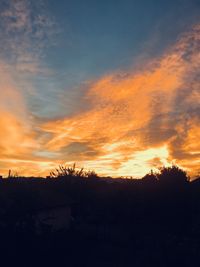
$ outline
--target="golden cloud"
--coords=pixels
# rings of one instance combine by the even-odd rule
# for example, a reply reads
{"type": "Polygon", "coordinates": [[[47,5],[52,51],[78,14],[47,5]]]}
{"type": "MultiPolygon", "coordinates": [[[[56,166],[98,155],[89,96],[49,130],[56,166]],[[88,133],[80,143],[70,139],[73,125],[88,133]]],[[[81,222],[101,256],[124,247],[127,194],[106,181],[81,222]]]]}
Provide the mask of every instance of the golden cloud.
{"type": "Polygon", "coordinates": [[[200,41],[200,26],[198,25],[189,32],[180,37],[176,44],[165,52],[163,56],[150,62],[144,67],[142,71],[132,70],[128,73],[118,72],[105,76],[95,82],[91,82],[87,91],[84,97],[84,103],[88,105],[89,109],[79,114],[63,119],[48,122],[41,126],[42,130],[49,133],[51,137],[47,141],[45,145],[45,149],[59,153],[66,162],[70,161],[70,156],[81,164],[87,167],[93,166],[101,172],[114,175],[143,175],[145,171],[152,167],[150,163],[154,158],[158,158],[163,164],[177,160],[178,164],[182,165],[186,168],[190,166],[189,162],[191,158],[179,160],[177,154],[181,151],[179,146],[184,146],[185,150],[190,151],[190,155],[199,151],[198,144],[198,129],[193,122],[195,117],[200,116],[200,110],[191,110],[198,106],[200,100],[198,79],[200,63],[199,45],[200,41]],[[190,126],[186,133],[183,120],[189,121],[190,126]],[[74,153],[70,153],[69,149],[76,142],[76,149],[74,149],[74,153]],[[178,142],[179,138],[182,142],[178,142]]]}
{"type": "MultiPolygon", "coordinates": [[[[200,157],[199,153],[200,149],[199,137],[200,119],[200,111],[199,107],[200,101],[199,75],[200,59],[199,49],[200,39],[200,25],[180,37],[176,44],[165,52],[162,57],[154,59],[147,63],[142,70],[133,69],[128,72],[117,72],[106,75],[96,81],[88,82],[88,87],[83,98],[83,103],[88,107],[78,113],[67,117],[55,120],[50,120],[44,123],[37,123],[37,135],[29,127],[26,119],[22,119],[14,113],[4,109],[0,110],[0,126],[5,129],[3,135],[1,132],[1,139],[6,141],[0,143],[2,155],[24,155],[14,166],[23,167],[23,172],[32,174],[31,165],[35,174],[40,167],[46,172],[48,168],[52,167],[59,163],[67,163],[76,162],[80,165],[104,174],[116,176],[125,175],[142,176],[157,164],[167,164],[175,162],[190,171],[195,170],[193,162],[199,163],[200,157]],[[33,145],[36,149],[33,154],[33,145]]],[[[23,113],[28,114],[23,109],[23,113]]],[[[17,93],[12,92],[13,96],[17,93]]]]}

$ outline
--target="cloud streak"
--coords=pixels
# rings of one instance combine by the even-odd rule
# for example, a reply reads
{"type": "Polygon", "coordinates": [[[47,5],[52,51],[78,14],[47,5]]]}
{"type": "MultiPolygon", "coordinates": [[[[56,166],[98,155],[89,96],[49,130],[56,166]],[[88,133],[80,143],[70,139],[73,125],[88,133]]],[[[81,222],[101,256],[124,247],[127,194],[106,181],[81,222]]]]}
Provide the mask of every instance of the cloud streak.
{"type": "Polygon", "coordinates": [[[94,166],[99,170],[115,175],[142,175],[151,167],[151,162],[158,158],[160,163],[165,164],[175,161],[176,163],[189,169],[194,158],[199,163],[199,147],[198,143],[199,117],[199,71],[200,57],[199,53],[200,39],[200,28],[198,24],[191,31],[182,35],[174,46],[168,49],[164,55],[147,63],[142,71],[132,70],[125,72],[112,73],[96,81],[89,83],[87,92],[84,97],[84,103],[88,105],[89,109],[73,116],[58,120],[48,122],[42,126],[42,130],[49,133],[50,137],[45,145],[48,150],[57,152],[68,161],[73,154],[72,159],[77,161],[86,166],[94,166]]]}
{"type": "Polygon", "coordinates": [[[55,29],[53,20],[45,12],[43,6],[42,1],[35,2],[27,0],[12,0],[8,1],[1,1],[0,6],[0,44],[1,48],[0,55],[0,142],[0,173],[7,173],[7,170],[12,167],[21,170],[27,174],[27,169],[29,172],[32,165],[32,171],[37,170],[38,174],[40,167],[47,165],[48,160],[41,155],[36,155],[41,151],[40,141],[37,130],[37,125],[27,102],[30,93],[34,94],[32,85],[29,79],[27,79],[27,74],[31,77],[47,71],[43,64],[42,58],[44,57],[43,51],[55,29]],[[21,84],[26,84],[26,88],[22,88],[21,84]]]}
{"type": "MultiPolygon", "coordinates": [[[[200,124],[200,91],[199,84],[200,56],[199,52],[200,42],[200,25],[196,25],[192,30],[179,37],[178,41],[158,58],[150,60],[139,70],[135,68],[128,71],[123,70],[106,75],[97,80],[91,80],[84,84],[84,92],[78,106],[85,105],[73,114],[53,120],[45,120],[33,116],[27,105],[23,93],[13,82],[13,70],[5,59],[0,65],[0,74],[3,78],[0,83],[2,93],[0,97],[0,125],[3,130],[0,134],[0,165],[1,171],[5,172],[10,164],[24,174],[47,174],[48,170],[60,163],[69,163],[76,162],[80,165],[106,175],[123,176],[130,175],[141,177],[152,168],[174,162],[194,173],[198,171],[197,167],[200,161],[200,144],[199,140],[200,124]]],[[[8,36],[12,31],[25,31],[22,48],[16,48],[18,41],[13,44],[9,41],[16,56],[22,71],[37,72],[39,56],[35,57],[37,67],[35,68],[34,53],[39,55],[42,50],[36,51],[34,45],[30,53],[28,48],[31,40],[30,36],[36,27],[34,37],[37,41],[33,44],[39,44],[43,38],[38,25],[49,24],[42,19],[37,17],[38,24],[30,20],[27,6],[30,2],[23,0],[16,5],[1,14],[8,25],[7,32],[8,36]],[[14,22],[9,22],[11,15],[16,18],[14,22]],[[22,65],[30,61],[30,65],[22,65]]]]}

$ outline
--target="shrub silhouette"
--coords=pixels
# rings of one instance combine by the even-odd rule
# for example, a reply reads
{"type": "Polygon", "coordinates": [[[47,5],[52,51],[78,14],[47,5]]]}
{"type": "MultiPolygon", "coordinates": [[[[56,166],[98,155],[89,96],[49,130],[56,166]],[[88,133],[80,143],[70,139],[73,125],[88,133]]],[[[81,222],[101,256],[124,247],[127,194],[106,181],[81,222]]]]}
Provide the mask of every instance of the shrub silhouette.
{"type": "Polygon", "coordinates": [[[13,172],[11,171],[13,170],[9,169],[7,178],[11,178],[9,179],[14,178],[19,178],[20,177],[18,173],[17,172],[13,172]]]}
{"type": "Polygon", "coordinates": [[[175,164],[174,166],[168,167],[162,167],[158,170],[161,171],[156,175],[159,182],[165,185],[171,185],[173,186],[182,185],[188,182],[189,181],[189,177],[188,177],[186,172],[177,166],[175,164]]]}
{"type": "Polygon", "coordinates": [[[157,174],[152,170],[151,169],[150,173],[146,174],[142,179],[143,182],[148,182],[152,183],[153,182],[157,182],[158,178],[157,180],[157,174]]]}
{"type": "Polygon", "coordinates": [[[84,173],[83,168],[79,170],[79,169],[76,168],[76,164],[74,163],[72,167],[69,166],[69,167],[61,165],[56,169],[55,170],[55,171],[50,172],[50,176],[51,178],[55,178],[72,177],[79,177],[79,178],[84,176],[84,173]]]}
{"type": "Polygon", "coordinates": [[[84,168],[79,169],[77,168],[75,162],[72,167],[68,166],[59,165],[59,169],[58,167],[55,171],[50,172],[50,178],[84,178],[97,179],[98,177],[98,175],[94,172],[96,171],[84,171],[84,168]]]}

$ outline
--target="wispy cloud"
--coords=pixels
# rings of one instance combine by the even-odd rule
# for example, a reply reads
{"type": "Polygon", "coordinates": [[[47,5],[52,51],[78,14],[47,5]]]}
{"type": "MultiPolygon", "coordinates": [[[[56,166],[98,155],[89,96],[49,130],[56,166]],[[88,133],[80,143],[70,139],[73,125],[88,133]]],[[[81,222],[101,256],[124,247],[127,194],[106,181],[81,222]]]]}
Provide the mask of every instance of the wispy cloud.
{"type": "Polygon", "coordinates": [[[98,80],[89,84],[84,103],[88,103],[89,109],[71,117],[48,122],[42,126],[42,130],[50,135],[45,146],[47,150],[59,152],[62,160],[76,160],[87,166],[95,166],[105,172],[119,175],[134,174],[141,175],[151,167],[156,158],[161,164],[175,161],[182,166],[190,168],[190,161],[195,159],[198,164],[200,159],[199,155],[198,132],[200,126],[199,95],[199,71],[200,57],[199,53],[200,37],[200,28],[198,24],[191,31],[182,35],[174,46],[168,49],[163,56],[150,62],[140,71],[118,72],[105,76],[98,80]]]}
{"type": "Polygon", "coordinates": [[[1,159],[5,157],[5,158],[26,153],[26,154],[31,152],[29,151],[33,148],[34,144],[33,136],[31,128],[31,118],[26,106],[25,100],[23,96],[16,86],[8,70],[5,66],[5,64],[1,62],[0,67],[0,88],[1,92],[0,97],[0,126],[1,130],[0,135],[0,143],[1,151],[0,153],[1,159]]]}
{"type": "Polygon", "coordinates": [[[40,73],[45,73],[47,69],[43,62],[44,50],[54,33],[56,27],[54,21],[46,12],[41,1],[17,0],[10,0],[8,1],[1,1],[0,6],[0,96],[0,126],[1,130],[0,135],[0,168],[1,173],[7,172],[8,167],[17,166],[24,170],[26,166],[35,165],[38,173],[38,166],[43,164],[39,161],[48,162],[43,156],[35,155],[40,152],[41,148],[37,130],[37,125],[30,109],[27,103],[27,97],[33,87],[30,81],[26,79],[26,75],[33,76],[40,73]],[[26,84],[25,88],[21,88],[21,84],[26,84]]]}
{"type": "Polygon", "coordinates": [[[53,19],[44,9],[42,1],[18,0],[11,0],[7,1],[2,1],[1,6],[0,17],[1,25],[0,29],[1,45],[1,57],[13,66],[17,71],[30,73],[35,74],[45,71],[45,67],[42,64],[42,60],[41,60],[44,56],[44,49],[48,44],[53,42],[52,36],[56,31],[56,24],[53,19]]]}
{"type": "MultiPolygon", "coordinates": [[[[76,105],[80,107],[74,114],[54,120],[46,120],[33,116],[24,93],[15,79],[18,73],[34,75],[46,71],[42,58],[44,57],[44,49],[54,31],[54,21],[43,11],[42,2],[35,2],[27,0],[5,1],[0,13],[1,25],[0,29],[1,45],[2,49],[0,53],[0,128],[0,164],[1,172],[5,172],[8,168],[12,167],[24,174],[36,174],[45,173],[59,163],[70,163],[75,162],[87,168],[96,169],[99,173],[115,175],[127,175],[142,176],[151,168],[174,161],[178,164],[195,172],[195,167],[200,163],[200,144],[199,140],[200,124],[200,91],[199,84],[200,56],[199,52],[200,42],[200,25],[195,26],[191,31],[181,35],[177,42],[159,57],[148,61],[139,69],[135,68],[128,71],[123,70],[106,75],[95,81],[93,80],[86,82],[81,90],[81,101],[76,105]]],[[[29,83],[27,88],[32,87],[29,83]]]]}

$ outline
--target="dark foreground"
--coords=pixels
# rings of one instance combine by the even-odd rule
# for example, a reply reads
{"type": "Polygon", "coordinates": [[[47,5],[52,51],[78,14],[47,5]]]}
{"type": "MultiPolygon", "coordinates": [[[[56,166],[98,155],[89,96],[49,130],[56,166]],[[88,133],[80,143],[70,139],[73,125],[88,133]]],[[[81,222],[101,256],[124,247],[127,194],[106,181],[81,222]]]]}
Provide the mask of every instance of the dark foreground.
{"type": "Polygon", "coordinates": [[[142,181],[128,180],[122,180],[84,179],[80,178],[74,179],[65,178],[59,179],[35,179],[15,178],[0,181],[0,250],[2,266],[86,266],[119,267],[134,266],[138,267],[153,266],[200,266],[200,181],[175,184],[164,184],[148,177],[142,181]],[[56,223],[60,222],[55,230],[51,216],[55,216],[56,223]],[[42,221],[38,214],[43,214],[46,220],[42,221]],[[61,214],[65,209],[69,212],[67,216],[61,214]],[[64,219],[64,227],[59,229],[62,223],[64,219]]]}

